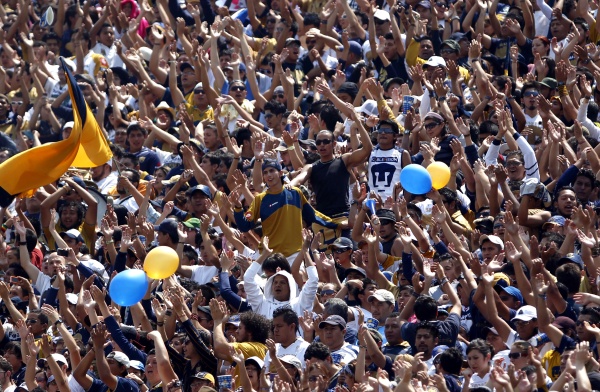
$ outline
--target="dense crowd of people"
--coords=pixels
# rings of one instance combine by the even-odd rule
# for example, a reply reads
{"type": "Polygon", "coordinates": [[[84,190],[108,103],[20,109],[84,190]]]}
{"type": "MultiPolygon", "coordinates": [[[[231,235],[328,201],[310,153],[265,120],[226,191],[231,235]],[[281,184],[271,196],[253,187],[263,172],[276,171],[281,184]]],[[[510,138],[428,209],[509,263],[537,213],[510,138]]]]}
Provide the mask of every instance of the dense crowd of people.
{"type": "Polygon", "coordinates": [[[60,179],[20,196],[0,212],[0,389],[5,392],[215,392],[360,392],[600,391],[600,210],[600,48],[599,2],[584,0],[406,0],[233,0],[120,0],[5,0],[0,8],[0,165],[27,150],[68,139],[79,122],[61,59],[74,77],[112,152],[112,160],[94,168],[70,168],[60,179]],[[122,293],[135,287],[111,282],[130,270],[148,270],[146,255],[159,246],[177,252],[176,273],[163,279],[148,279],[138,302],[124,305],[122,293]]]}

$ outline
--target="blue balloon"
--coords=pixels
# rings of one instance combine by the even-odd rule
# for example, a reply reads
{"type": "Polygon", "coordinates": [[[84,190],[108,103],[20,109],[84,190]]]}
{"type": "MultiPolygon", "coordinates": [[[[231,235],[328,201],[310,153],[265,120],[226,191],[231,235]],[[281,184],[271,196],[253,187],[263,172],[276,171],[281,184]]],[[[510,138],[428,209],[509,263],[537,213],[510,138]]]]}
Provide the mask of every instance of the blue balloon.
{"type": "Polygon", "coordinates": [[[121,306],[131,306],[142,300],[146,293],[148,286],[148,280],[146,274],[143,270],[134,269],[130,269],[121,272],[114,277],[110,283],[109,289],[109,293],[112,300],[121,306]]]}
{"type": "Polygon", "coordinates": [[[419,195],[428,193],[432,188],[432,181],[431,176],[427,170],[423,166],[416,164],[410,164],[402,169],[400,176],[400,181],[403,188],[412,194],[419,195]]]}

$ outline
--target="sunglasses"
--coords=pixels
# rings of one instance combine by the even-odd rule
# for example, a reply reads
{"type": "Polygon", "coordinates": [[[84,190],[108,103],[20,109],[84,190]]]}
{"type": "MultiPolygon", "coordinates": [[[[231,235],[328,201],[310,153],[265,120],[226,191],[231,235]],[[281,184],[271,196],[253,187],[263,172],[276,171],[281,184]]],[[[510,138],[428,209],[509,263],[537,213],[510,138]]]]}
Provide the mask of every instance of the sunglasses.
{"type": "Polygon", "coordinates": [[[455,52],[455,50],[453,49],[447,48],[449,49],[445,49],[441,50],[441,54],[450,54],[455,52]]]}
{"type": "Polygon", "coordinates": [[[244,91],[247,89],[243,86],[234,86],[229,89],[232,91],[244,91]]]}
{"type": "Polygon", "coordinates": [[[272,70],[270,69],[259,69],[258,72],[264,74],[268,75],[272,74],[272,70]]]}
{"type": "Polygon", "coordinates": [[[204,94],[204,90],[202,89],[197,89],[193,91],[195,92],[193,93],[198,94],[204,94]]]}
{"type": "Polygon", "coordinates": [[[394,132],[392,128],[380,128],[376,131],[381,134],[393,134],[394,132]]]}
{"type": "Polygon", "coordinates": [[[38,320],[34,319],[26,319],[26,324],[34,324],[38,322],[38,320]]]}
{"type": "Polygon", "coordinates": [[[335,292],[334,290],[323,290],[321,293],[322,296],[332,295],[336,293],[335,292]]]}
{"type": "Polygon", "coordinates": [[[349,250],[348,248],[336,248],[338,249],[334,249],[333,252],[334,253],[340,254],[345,252],[349,250]]]}
{"type": "Polygon", "coordinates": [[[285,97],[284,94],[274,94],[274,97],[282,99],[285,97]]]}
{"type": "Polygon", "coordinates": [[[333,141],[329,139],[322,139],[320,140],[316,140],[316,145],[318,146],[322,144],[328,145],[329,144],[333,141]]]}
{"type": "Polygon", "coordinates": [[[274,116],[274,114],[272,113],[265,113],[264,116],[266,118],[270,118],[274,116]]]}
{"type": "Polygon", "coordinates": [[[429,130],[434,128],[441,124],[442,123],[436,122],[431,122],[433,123],[424,124],[425,129],[429,130]]]}
{"type": "Polygon", "coordinates": [[[525,356],[527,355],[520,352],[515,352],[517,353],[509,353],[508,355],[510,359],[515,359],[515,360],[525,356]]]}
{"type": "Polygon", "coordinates": [[[539,92],[537,91],[528,91],[523,94],[526,97],[535,97],[539,96],[539,92]]]}

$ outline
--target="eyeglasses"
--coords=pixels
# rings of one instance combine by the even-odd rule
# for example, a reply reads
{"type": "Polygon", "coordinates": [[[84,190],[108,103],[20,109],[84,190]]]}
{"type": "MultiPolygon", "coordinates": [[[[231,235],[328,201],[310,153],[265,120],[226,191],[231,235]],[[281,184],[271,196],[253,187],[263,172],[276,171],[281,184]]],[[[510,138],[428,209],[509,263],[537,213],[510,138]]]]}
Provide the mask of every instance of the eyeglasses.
{"type": "Polygon", "coordinates": [[[525,356],[528,355],[520,352],[515,352],[517,353],[509,353],[508,355],[510,359],[515,359],[515,360],[525,356]]]}
{"type": "Polygon", "coordinates": [[[258,72],[266,75],[270,75],[272,74],[272,70],[270,69],[259,69],[258,72]]]}
{"type": "Polygon", "coordinates": [[[586,321],[582,320],[577,320],[576,322],[576,326],[580,326],[585,324],[583,323],[586,321]]]}
{"type": "Polygon", "coordinates": [[[194,94],[204,94],[204,90],[202,89],[196,89],[195,91],[194,89],[194,94]]]}
{"type": "Polygon", "coordinates": [[[539,94],[539,92],[537,91],[528,91],[523,94],[526,97],[537,97],[539,94]]]}
{"type": "Polygon", "coordinates": [[[333,252],[339,254],[343,253],[349,250],[348,248],[337,248],[339,249],[334,249],[333,252]]]}
{"type": "Polygon", "coordinates": [[[38,322],[38,320],[36,319],[26,319],[26,324],[34,324],[38,322]]]}
{"type": "Polygon", "coordinates": [[[455,52],[455,50],[450,48],[445,49],[441,50],[441,54],[450,54],[455,52]]]}
{"type": "Polygon", "coordinates": [[[393,134],[394,132],[392,128],[387,128],[387,127],[385,128],[379,128],[377,131],[378,133],[383,134],[393,134]]]}
{"type": "Polygon", "coordinates": [[[425,129],[430,130],[428,129],[432,129],[434,128],[441,124],[442,123],[436,122],[431,122],[433,123],[424,124],[425,129]]]}
{"type": "Polygon", "coordinates": [[[515,326],[523,326],[528,325],[531,321],[516,320],[515,323],[514,321],[515,326]]]}
{"type": "Polygon", "coordinates": [[[329,144],[333,141],[329,139],[319,139],[317,140],[316,141],[316,145],[318,146],[322,144],[328,145],[329,144]]]}
{"type": "Polygon", "coordinates": [[[267,19],[267,24],[271,23],[272,24],[277,22],[277,20],[275,19],[267,19]]]}
{"type": "Polygon", "coordinates": [[[247,89],[243,86],[234,86],[229,89],[232,91],[244,91],[247,89]]]}

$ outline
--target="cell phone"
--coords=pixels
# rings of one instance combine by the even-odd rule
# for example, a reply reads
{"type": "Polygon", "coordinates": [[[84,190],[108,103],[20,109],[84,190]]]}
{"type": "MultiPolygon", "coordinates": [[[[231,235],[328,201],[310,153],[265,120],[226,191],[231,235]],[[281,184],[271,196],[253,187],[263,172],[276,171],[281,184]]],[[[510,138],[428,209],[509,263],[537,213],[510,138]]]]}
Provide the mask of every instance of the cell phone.
{"type": "Polygon", "coordinates": [[[18,284],[19,283],[19,279],[20,278],[16,277],[11,276],[10,279],[10,283],[18,284]]]}
{"type": "Polygon", "coordinates": [[[277,373],[269,373],[270,381],[273,382],[277,373]]]}
{"type": "Polygon", "coordinates": [[[407,113],[413,105],[415,100],[415,98],[411,96],[404,96],[403,99],[402,110],[403,114],[407,114],[407,113]]]}
{"type": "Polygon", "coordinates": [[[57,255],[60,256],[66,257],[69,256],[69,250],[67,249],[63,249],[59,248],[58,250],[57,248],[57,255]]]}

